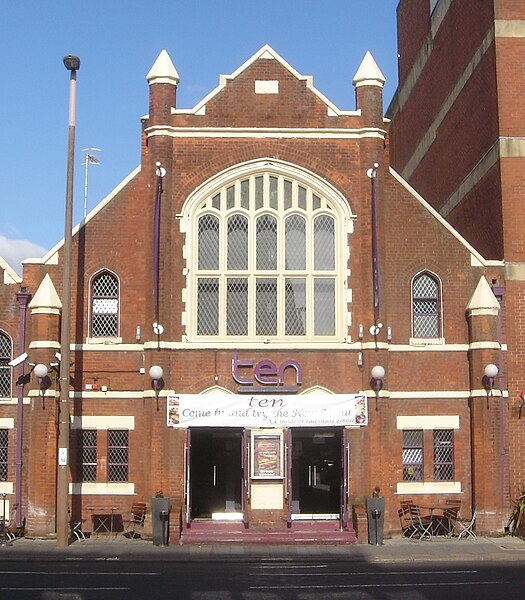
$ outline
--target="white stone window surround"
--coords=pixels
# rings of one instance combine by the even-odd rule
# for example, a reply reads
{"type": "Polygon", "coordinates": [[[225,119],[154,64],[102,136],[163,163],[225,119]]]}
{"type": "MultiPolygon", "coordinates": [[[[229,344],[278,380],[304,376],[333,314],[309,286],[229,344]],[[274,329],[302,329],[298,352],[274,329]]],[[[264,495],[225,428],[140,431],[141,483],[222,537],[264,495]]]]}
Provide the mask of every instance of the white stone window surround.
{"type": "MultiPolygon", "coordinates": [[[[420,416],[398,416],[396,420],[396,426],[397,430],[411,429],[420,429],[424,431],[432,431],[436,429],[449,429],[458,430],[460,427],[460,420],[458,415],[422,415],[420,416]]],[[[424,481],[418,482],[402,481],[396,483],[396,494],[441,494],[462,493],[461,482],[455,481],[424,481]]]]}
{"type": "MultiPolygon", "coordinates": [[[[186,261],[187,288],[182,291],[183,300],[186,304],[186,310],[181,319],[187,332],[184,340],[188,342],[209,340],[215,342],[231,343],[235,341],[257,340],[286,342],[292,340],[309,342],[346,341],[348,324],[352,322],[348,312],[348,298],[352,297],[347,285],[349,249],[348,237],[353,231],[353,215],[348,202],[338,190],[314,174],[298,166],[273,159],[263,159],[237,165],[215,176],[196,189],[185,202],[181,216],[181,232],[186,234],[184,253],[186,261]],[[284,230],[284,219],[293,214],[301,215],[308,219],[309,226],[313,227],[312,214],[298,206],[298,191],[300,187],[308,190],[310,206],[314,195],[322,200],[315,216],[328,215],[335,221],[335,248],[346,247],[346,254],[335,252],[336,268],[329,273],[319,272],[320,277],[332,277],[335,281],[335,334],[330,336],[314,336],[311,325],[307,335],[287,336],[283,334],[283,319],[279,319],[280,329],[275,336],[256,335],[253,322],[247,335],[234,336],[225,334],[226,324],[221,323],[218,335],[197,335],[197,273],[202,277],[207,276],[198,270],[198,219],[204,214],[212,215],[217,219],[224,231],[227,231],[227,219],[234,214],[241,215],[250,220],[250,226],[254,228],[255,218],[265,213],[277,219],[278,225],[284,230]],[[277,178],[280,207],[271,206],[269,198],[265,197],[263,206],[254,207],[254,180],[263,176],[265,190],[269,190],[269,178],[277,178]],[[250,188],[250,206],[240,206],[241,196],[240,186],[248,180],[250,188]],[[283,207],[285,186],[292,186],[292,206],[283,207]],[[233,205],[227,190],[235,187],[233,205]]],[[[221,241],[220,256],[220,268],[209,273],[210,278],[215,277],[224,278],[248,275],[255,283],[255,278],[267,276],[284,279],[288,276],[299,276],[296,272],[284,270],[281,262],[279,268],[265,273],[248,269],[244,272],[228,271],[226,245],[221,241]]],[[[278,252],[284,255],[284,234],[278,233],[278,252]]],[[[314,279],[314,273],[310,262],[301,275],[314,279]]],[[[250,256],[255,257],[253,233],[250,240],[250,256]]],[[[219,292],[219,301],[224,308],[225,290],[219,292]]],[[[281,295],[280,315],[284,315],[283,300],[281,295]]],[[[311,261],[312,252],[310,247],[306,249],[311,261]]],[[[308,299],[312,306],[312,297],[308,299]]]]}
{"type": "MultiPolygon", "coordinates": [[[[110,430],[119,429],[133,431],[135,428],[135,417],[128,415],[112,416],[90,415],[74,416],[71,423],[71,429],[75,430],[79,429],[110,430]]],[[[69,493],[77,495],[135,495],[135,484],[132,482],[74,482],[69,484],[69,493]]]]}
{"type": "Polygon", "coordinates": [[[443,345],[445,342],[444,334],[443,311],[443,287],[441,278],[435,273],[427,269],[422,269],[413,275],[410,285],[411,317],[411,331],[412,335],[409,341],[410,345],[418,345],[422,346],[429,345],[443,345]],[[438,335],[434,337],[416,337],[414,334],[414,282],[423,275],[426,275],[435,281],[438,289],[437,300],[438,335]]]}

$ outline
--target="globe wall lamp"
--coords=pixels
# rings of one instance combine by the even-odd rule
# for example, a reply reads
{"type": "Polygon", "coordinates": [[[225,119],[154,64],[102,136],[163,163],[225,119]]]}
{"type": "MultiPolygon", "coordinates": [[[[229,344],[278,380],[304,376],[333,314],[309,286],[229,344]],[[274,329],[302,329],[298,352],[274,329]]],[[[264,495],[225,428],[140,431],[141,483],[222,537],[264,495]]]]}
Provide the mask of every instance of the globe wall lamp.
{"type": "Polygon", "coordinates": [[[496,364],[489,363],[485,367],[484,371],[484,375],[482,379],[482,383],[485,390],[487,394],[487,409],[489,406],[489,398],[492,394],[494,385],[495,378],[498,374],[499,370],[496,364]]]}
{"type": "Polygon", "coordinates": [[[371,370],[371,386],[375,394],[376,400],[376,410],[378,410],[378,400],[379,394],[383,386],[383,379],[385,375],[385,371],[384,367],[380,365],[375,365],[371,370]]]}
{"type": "Polygon", "coordinates": [[[159,398],[159,394],[163,387],[163,370],[159,365],[155,365],[150,368],[149,373],[152,382],[152,386],[154,391],[157,404],[157,410],[159,410],[159,404],[158,402],[159,398]]]}
{"type": "Polygon", "coordinates": [[[48,369],[46,365],[41,363],[35,365],[33,370],[36,377],[40,394],[42,398],[42,407],[45,408],[44,402],[45,392],[49,386],[48,369]]]}

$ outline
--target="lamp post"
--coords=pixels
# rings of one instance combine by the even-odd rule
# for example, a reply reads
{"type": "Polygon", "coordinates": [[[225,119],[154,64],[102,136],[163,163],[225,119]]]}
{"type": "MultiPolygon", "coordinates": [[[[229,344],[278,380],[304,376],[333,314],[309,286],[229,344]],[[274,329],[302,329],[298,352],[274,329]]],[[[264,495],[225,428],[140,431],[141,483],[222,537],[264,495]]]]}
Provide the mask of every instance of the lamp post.
{"type": "Polygon", "coordinates": [[[57,480],[56,516],[56,524],[57,546],[62,547],[68,546],[69,530],[68,506],[69,484],[69,434],[70,430],[69,397],[70,341],[71,297],[71,273],[73,190],[76,95],[76,73],[80,66],[80,59],[72,55],[66,55],[63,60],[64,66],[70,73],[69,99],[68,141],[66,194],[63,263],[63,278],[61,332],[60,342],[61,348],[60,379],[59,426],[57,480]]]}

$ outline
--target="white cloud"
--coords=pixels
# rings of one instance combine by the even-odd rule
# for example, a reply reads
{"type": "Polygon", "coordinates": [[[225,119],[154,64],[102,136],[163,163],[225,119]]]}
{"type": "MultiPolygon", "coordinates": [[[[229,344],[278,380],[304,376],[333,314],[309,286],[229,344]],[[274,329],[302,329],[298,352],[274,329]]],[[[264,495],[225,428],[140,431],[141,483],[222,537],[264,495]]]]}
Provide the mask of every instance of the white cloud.
{"type": "Polygon", "coordinates": [[[38,258],[44,256],[47,250],[44,248],[27,240],[10,239],[0,234],[0,255],[20,276],[22,273],[22,268],[21,261],[30,258],[38,258]]]}

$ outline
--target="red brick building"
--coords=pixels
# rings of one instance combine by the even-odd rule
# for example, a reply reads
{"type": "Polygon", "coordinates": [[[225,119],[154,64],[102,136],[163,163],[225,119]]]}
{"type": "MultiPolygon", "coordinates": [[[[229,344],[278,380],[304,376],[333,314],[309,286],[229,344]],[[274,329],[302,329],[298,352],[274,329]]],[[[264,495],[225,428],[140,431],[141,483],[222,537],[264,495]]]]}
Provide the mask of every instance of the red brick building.
{"type": "MultiPolygon", "coordinates": [[[[483,527],[501,529],[505,514],[497,496],[489,495],[507,466],[500,465],[499,432],[507,427],[508,412],[502,409],[504,391],[484,377],[486,364],[501,364],[500,308],[490,284],[503,278],[503,262],[487,259],[470,244],[389,166],[388,123],[382,116],[383,74],[368,53],[354,77],[356,107],[341,111],[271,48],[266,45],[192,109],[180,109],[175,101],[179,77],[167,53],[162,52],[147,76],[150,93],[149,114],[143,118],[141,165],[102,201],[73,232],[70,411],[70,507],[72,516],[89,522],[93,512],[108,511],[126,516],[134,500],[147,502],[160,490],[171,502],[171,540],[189,541],[200,523],[223,521],[246,531],[293,533],[302,527],[342,529],[353,539],[355,510],[377,486],[385,500],[385,528],[399,531],[398,501],[411,498],[426,506],[460,499],[463,513],[469,516],[474,501],[494,518],[479,521],[483,527]]],[[[0,288],[1,377],[0,424],[3,438],[0,488],[19,509],[30,535],[52,535],[55,530],[58,399],[55,353],[60,350],[63,242],[41,259],[26,262],[21,282],[3,262],[4,283],[0,288]],[[32,296],[25,313],[16,297],[22,287],[32,296]],[[30,358],[13,368],[8,363],[23,347],[30,358]],[[36,363],[46,365],[49,374],[39,378],[36,363]],[[24,316],[26,343],[18,344],[24,316]]]]}
{"type": "MultiPolygon", "coordinates": [[[[523,114],[525,87],[522,56],[525,49],[525,4],[515,0],[489,0],[477,3],[475,10],[469,0],[444,0],[425,2],[401,0],[398,9],[399,88],[388,112],[393,122],[389,133],[393,167],[453,226],[487,258],[501,260],[504,266],[494,285],[502,305],[500,342],[507,345],[506,359],[500,361],[500,390],[508,389],[508,398],[502,398],[502,413],[506,415],[507,426],[492,441],[500,454],[500,476],[485,482],[484,500],[478,499],[478,505],[486,505],[486,519],[491,522],[489,505],[494,497],[503,506],[521,493],[525,484],[525,432],[521,418],[525,381],[522,374],[523,358],[523,301],[525,290],[525,253],[524,244],[525,214],[522,208],[525,173],[525,159],[523,114]]],[[[494,526],[500,517],[496,511],[494,526]]]]}

